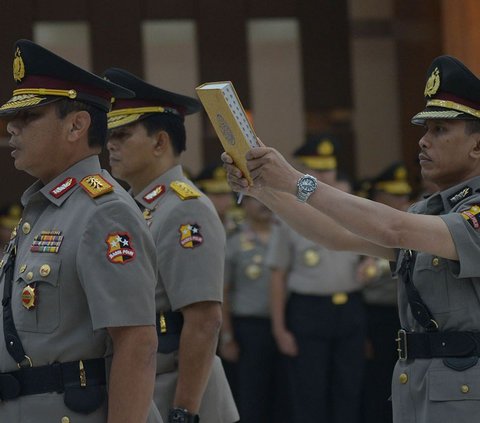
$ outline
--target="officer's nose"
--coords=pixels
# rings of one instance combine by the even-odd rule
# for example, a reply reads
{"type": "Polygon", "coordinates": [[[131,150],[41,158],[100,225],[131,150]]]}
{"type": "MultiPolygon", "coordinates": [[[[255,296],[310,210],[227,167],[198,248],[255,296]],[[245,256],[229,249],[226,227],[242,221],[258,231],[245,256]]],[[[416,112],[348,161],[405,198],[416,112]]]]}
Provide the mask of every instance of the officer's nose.
{"type": "Polygon", "coordinates": [[[115,144],[113,137],[109,137],[108,139],[107,137],[107,141],[106,145],[107,149],[109,152],[115,150],[116,146],[116,142],[115,144]]]}

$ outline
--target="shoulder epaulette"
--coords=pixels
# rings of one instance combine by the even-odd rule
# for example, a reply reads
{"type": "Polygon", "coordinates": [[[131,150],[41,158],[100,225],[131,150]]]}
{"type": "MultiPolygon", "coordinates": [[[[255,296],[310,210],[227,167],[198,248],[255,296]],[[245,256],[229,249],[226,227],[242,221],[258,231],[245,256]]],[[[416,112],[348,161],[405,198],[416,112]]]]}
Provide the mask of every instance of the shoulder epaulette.
{"type": "Polygon", "coordinates": [[[113,186],[100,175],[96,174],[94,175],[90,175],[83,178],[80,184],[85,191],[93,198],[96,198],[113,191],[113,186]]]}
{"type": "Polygon", "coordinates": [[[184,182],[180,181],[174,181],[170,183],[170,188],[179,196],[181,200],[184,200],[196,198],[200,197],[202,193],[192,186],[184,182]]]}

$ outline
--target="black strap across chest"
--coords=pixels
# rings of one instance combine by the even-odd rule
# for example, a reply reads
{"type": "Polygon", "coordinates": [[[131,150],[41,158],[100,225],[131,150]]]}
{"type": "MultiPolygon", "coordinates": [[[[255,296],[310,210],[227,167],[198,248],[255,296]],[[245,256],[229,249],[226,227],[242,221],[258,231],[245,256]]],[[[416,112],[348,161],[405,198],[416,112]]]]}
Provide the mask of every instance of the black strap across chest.
{"type": "Polygon", "coordinates": [[[11,305],[13,279],[15,266],[16,250],[16,243],[15,240],[12,248],[5,266],[4,290],[2,302],[3,312],[3,328],[5,343],[7,350],[19,367],[31,367],[32,365],[30,358],[26,354],[16,329],[13,317],[12,304],[11,305]]]}

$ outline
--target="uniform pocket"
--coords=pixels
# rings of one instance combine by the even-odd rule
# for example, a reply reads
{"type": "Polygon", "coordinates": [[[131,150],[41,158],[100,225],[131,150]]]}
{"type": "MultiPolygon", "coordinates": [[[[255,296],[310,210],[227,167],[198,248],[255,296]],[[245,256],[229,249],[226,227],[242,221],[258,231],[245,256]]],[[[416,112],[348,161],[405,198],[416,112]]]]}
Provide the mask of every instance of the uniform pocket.
{"type": "Polygon", "coordinates": [[[430,401],[453,401],[480,400],[480,369],[476,366],[464,371],[458,371],[447,369],[431,369],[428,373],[429,397],[430,401]]]}
{"type": "Polygon", "coordinates": [[[22,331],[44,333],[51,333],[59,326],[60,318],[60,311],[59,274],[61,261],[59,257],[51,256],[39,256],[34,257],[31,261],[20,266],[14,282],[12,297],[12,307],[14,315],[14,319],[17,330],[22,331]]]}

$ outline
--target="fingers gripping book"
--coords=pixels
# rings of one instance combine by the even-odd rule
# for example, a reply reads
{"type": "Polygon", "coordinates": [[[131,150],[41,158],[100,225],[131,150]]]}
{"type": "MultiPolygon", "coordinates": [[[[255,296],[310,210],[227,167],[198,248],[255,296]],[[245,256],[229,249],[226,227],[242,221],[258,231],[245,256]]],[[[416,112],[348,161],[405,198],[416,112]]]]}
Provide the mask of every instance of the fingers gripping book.
{"type": "Polygon", "coordinates": [[[231,156],[235,164],[244,174],[251,185],[252,182],[246,164],[245,153],[252,148],[260,146],[255,133],[248,119],[244,109],[236,93],[232,83],[229,81],[222,82],[214,82],[202,84],[195,89],[219,138],[225,151],[231,156]]]}

